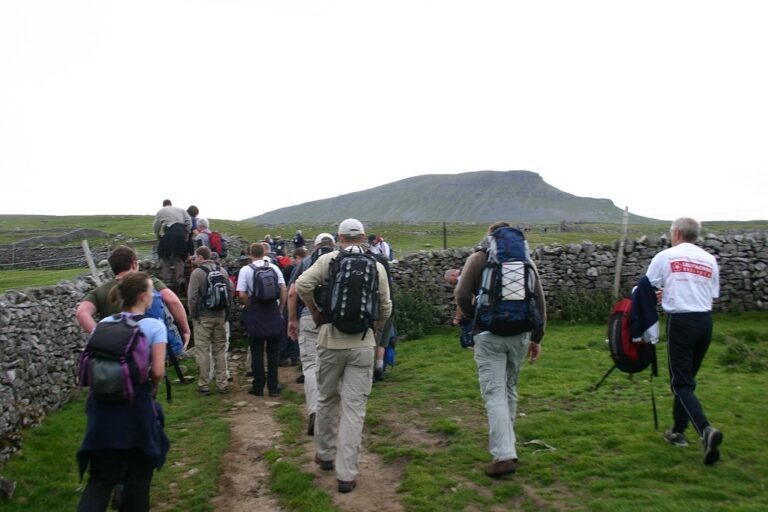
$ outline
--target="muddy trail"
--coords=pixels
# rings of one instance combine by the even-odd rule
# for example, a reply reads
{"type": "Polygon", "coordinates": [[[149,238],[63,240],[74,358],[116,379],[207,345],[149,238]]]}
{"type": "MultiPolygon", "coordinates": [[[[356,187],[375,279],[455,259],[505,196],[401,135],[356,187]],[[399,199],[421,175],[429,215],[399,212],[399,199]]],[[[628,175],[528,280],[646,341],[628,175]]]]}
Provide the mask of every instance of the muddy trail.
{"type": "MultiPolygon", "coordinates": [[[[234,378],[228,399],[234,404],[227,417],[231,427],[231,442],[229,450],[223,455],[218,497],[211,500],[216,510],[242,512],[257,510],[261,512],[283,511],[276,496],[270,491],[270,470],[265,458],[265,452],[281,443],[280,426],[274,415],[281,404],[281,398],[259,397],[248,394],[251,380],[241,370],[242,362],[233,360],[234,378]]],[[[302,470],[315,476],[315,485],[327,493],[338,508],[345,512],[400,512],[404,510],[395,491],[398,487],[401,476],[401,468],[384,464],[380,458],[367,450],[363,441],[360,462],[360,472],[356,489],[347,495],[337,492],[337,481],[334,471],[323,471],[313,462],[315,453],[312,437],[306,436],[302,470]]],[[[296,383],[297,367],[280,367],[279,378],[281,386],[303,395],[303,385],[296,383]]]]}

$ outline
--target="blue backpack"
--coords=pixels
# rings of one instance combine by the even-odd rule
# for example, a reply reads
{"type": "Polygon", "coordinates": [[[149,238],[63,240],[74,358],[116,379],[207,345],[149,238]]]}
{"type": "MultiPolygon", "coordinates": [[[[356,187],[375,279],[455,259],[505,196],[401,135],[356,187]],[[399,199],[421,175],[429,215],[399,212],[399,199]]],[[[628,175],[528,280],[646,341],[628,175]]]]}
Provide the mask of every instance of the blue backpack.
{"type": "MultiPolygon", "coordinates": [[[[165,324],[167,331],[167,342],[166,359],[173,367],[181,385],[186,382],[179,360],[184,353],[183,340],[173,317],[163,300],[159,290],[153,289],[153,301],[150,307],[146,311],[143,316],[158,319],[165,324]]],[[[170,402],[172,398],[171,383],[167,372],[165,376],[166,386],[166,399],[170,402]]]]}
{"type": "Polygon", "coordinates": [[[172,316],[170,312],[163,302],[161,294],[158,290],[153,290],[153,301],[150,307],[145,312],[144,316],[157,319],[165,324],[168,332],[168,352],[176,356],[180,356],[183,352],[183,340],[172,316]]]}
{"type": "Polygon", "coordinates": [[[529,259],[528,248],[523,234],[520,230],[509,227],[500,227],[488,236],[487,261],[482,276],[481,286],[478,292],[474,323],[476,330],[486,330],[501,336],[509,336],[531,331],[542,326],[543,321],[537,307],[535,294],[536,276],[529,259]]]}

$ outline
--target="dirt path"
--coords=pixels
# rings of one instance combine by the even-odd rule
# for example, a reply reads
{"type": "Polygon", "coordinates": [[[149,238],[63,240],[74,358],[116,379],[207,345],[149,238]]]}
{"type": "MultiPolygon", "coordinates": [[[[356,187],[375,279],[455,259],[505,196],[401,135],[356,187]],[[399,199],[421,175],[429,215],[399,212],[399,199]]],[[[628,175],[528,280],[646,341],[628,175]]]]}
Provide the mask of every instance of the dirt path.
{"type": "MultiPolygon", "coordinates": [[[[284,511],[269,488],[269,469],[263,454],[270,448],[280,444],[281,436],[278,423],[273,416],[281,402],[281,398],[258,397],[247,394],[251,378],[246,378],[242,370],[242,358],[237,357],[232,363],[234,380],[230,397],[234,405],[229,416],[231,424],[232,440],[230,449],[222,458],[222,475],[219,485],[219,496],[212,501],[216,509],[237,512],[257,510],[263,512],[284,511]]],[[[400,505],[396,491],[399,484],[402,468],[384,464],[378,456],[367,451],[364,442],[360,462],[360,474],[357,488],[350,494],[337,493],[337,483],[334,471],[323,472],[313,463],[314,447],[311,436],[304,445],[307,463],[301,469],[315,475],[315,484],[329,494],[337,507],[344,512],[401,512],[405,509],[400,505]]],[[[296,367],[280,368],[280,382],[284,387],[303,394],[303,385],[295,383],[296,367]]]]}

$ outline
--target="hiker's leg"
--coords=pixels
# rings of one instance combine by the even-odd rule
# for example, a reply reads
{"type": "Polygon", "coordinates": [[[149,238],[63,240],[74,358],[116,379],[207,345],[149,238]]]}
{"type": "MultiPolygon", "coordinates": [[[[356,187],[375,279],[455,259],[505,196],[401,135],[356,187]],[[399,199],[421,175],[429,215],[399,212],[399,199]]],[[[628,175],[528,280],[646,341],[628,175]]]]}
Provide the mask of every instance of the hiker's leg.
{"type": "Polygon", "coordinates": [[[174,273],[175,285],[179,288],[185,287],[186,281],[185,277],[186,265],[186,261],[184,258],[177,256],[173,256],[174,269],[174,273]]]}
{"type": "Polygon", "coordinates": [[[318,398],[314,438],[317,455],[323,460],[334,460],[336,456],[336,442],[339,418],[339,383],[343,370],[343,364],[340,363],[338,353],[342,350],[333,350],[317,346],[318,358],[317,374],[318,398]]]}
{"type": "Polygon", "coordinates": [[[668,360],[671,388],[675,399],[673,407],[674,432],[685,432],[689,419],[700,436],[709,424],[702,407],[695,394],[696,383],[695,374],[699,369],[708,345],[700,348],[698,341],[704,337],[708,340],[711,335],[711,318],[708,314],[690,313],[669,314],[667,322],[668,360]],[[710,321],[702,323],[702,315],[710,321]]]}
{"type": "Polygon", "coordinates": [[[198,366],[198,389],[210,389],[210,383],[211,348],[212,336],[212,332],[210,319],[202,318],[199,320],[194,320],[194,333],[195,353],[198,366]]]}
{"type": "Polygon", "coordinates": [[[315,327],[314,321],[310,315],[300,317],[299,322],[299,344],[302,366],[302,370],[304,377],[304,387],[307,412],[309,414],[315,413],[317,409],[318,392],[317,379],[317,344],[318,331],[315,327]]]}
{"type": "Polygon", "coordinates": [[[366,410],[366,405],[372,386],[372,377],[374,358],[374,348],[369,347],[344,350],[346,357],[340,391],[341,399],[341,414],[338,433],[336,464],[336,474],[338,479],[342,481],[354,481],[359,472],[358,464],[362,433],[366,410]]]}
{"type": "Polygon", "coordinates": [[[120,510],[139,511],[148,511],[150,508],[150,487],[154,469],[154,465],[151,458],[147,457],[140,448],[132,450],[127,450],[127,479],[126,477],[123,499],[123,505],[120,510]]]}
{"type": "Polygon", "coordinates": [[[90,451],[89,472],[88,482],[78,503],[78,512],[106,511],[113,489],[123,475],[124,467],[124,461],[122,455],[122,450],[105,449],[90,451]]]}
{"type": "Polygon", "coordinates": [[[252,363],[251,370],[253,374],[253,389],[257,391],[263,391],[265,385],[264,360],[264,356],[265,338],[251,337],[249,338],[251,350],[251,361],[252,363]]]}
{"type": "Polygon", "coordinates": [[[171,283],[174,275],[171,268],[173,265],[171,257],[163,257],[159,259],[160,263],[160,272],[163,282],[171,283]]]}
{"type": "Polygon", "coordinates": [[[230,347],[231,326],[229,321],[227,320],[224,327],[226,336],[225,355],[225,367],[227,379],[228,380],[232,377],[229,369],[228,360],[228,355],[230,347]]]}
{"type": "Polygon", "coordinates": [[[481,394],[484,400],[489,426],[489,449],[494,461],[516,458],[513,429],[510,417],[509,405],[507,395],[507,350],[509,337],[501,337],[486,331],[475,335],[475,345],[474,356],[477,366],[481,394]]]}
{"type": "Polygon", "coordinates": [[[212,331],[211,349],[216,381],[218,390],[224,390],[228,388],[228,383],[226,369],[226,337],[225,322],[223,317],[211,319],[211,333],[212,331]]]}
{"type": "Polygon", "coordinates": [[[279,360],[280,336],[277,336],[267,339],[267,387],[270,392],[279,392],[279,383],[278,374],[279,360]]]}
{"type": "Polygon", "coordinates": [[[514,454],[512,458],[517,458],[516,447],[516,435],[514,429],[517,408],[518,396],[516,388],[520,372],[525,359],[530,341],[530,333],[525,333],[508,338],[508,347],[506,369],[506,393],[509,419],[511,426],[511,441],[512,451],[514,454]]]}

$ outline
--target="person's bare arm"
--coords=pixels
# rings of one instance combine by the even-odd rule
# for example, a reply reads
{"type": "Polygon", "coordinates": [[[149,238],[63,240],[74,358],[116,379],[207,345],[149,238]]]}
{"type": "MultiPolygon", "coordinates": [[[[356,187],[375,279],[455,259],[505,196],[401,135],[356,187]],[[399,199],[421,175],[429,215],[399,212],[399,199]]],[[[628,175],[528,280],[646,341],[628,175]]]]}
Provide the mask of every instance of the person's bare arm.
{"type": "Polygon", "coordinates": [[[182,336],[184,349],[187,348],[190,338],[191,333],[190,328],[184,307],[176,294],[170,288],[164,288],[159,292],[164,303],[168,308],[171,314],[178,325],[180,332],[182,336]]]}
{"type": "Polygon", "coordinates": [[[88,301],[83,301],[78,306],[76,313],[76,319],[83,330],[87,333],[91,333],[97,323],[94,317],[97,311],[95,305],[88,301]]]}
{"type": "Polygon", "coordinates": [[[152,356],[152,361],[150,371],[150,376],[154,387],[156,387],[163,378],[165,373],[166,343],[154,343],[151,348],[152,356]]]}
{"type": "Polygon", "coordinates": [[[295,284],[291,284],[288,290],[287,304],[288,318],[288,336],[293,340],[298,340],[298,296],[296,290],[295,284]]]}

